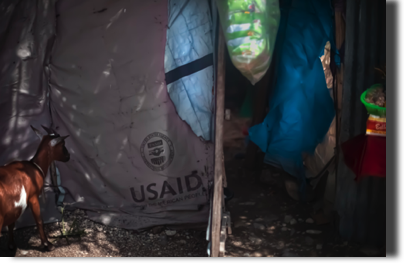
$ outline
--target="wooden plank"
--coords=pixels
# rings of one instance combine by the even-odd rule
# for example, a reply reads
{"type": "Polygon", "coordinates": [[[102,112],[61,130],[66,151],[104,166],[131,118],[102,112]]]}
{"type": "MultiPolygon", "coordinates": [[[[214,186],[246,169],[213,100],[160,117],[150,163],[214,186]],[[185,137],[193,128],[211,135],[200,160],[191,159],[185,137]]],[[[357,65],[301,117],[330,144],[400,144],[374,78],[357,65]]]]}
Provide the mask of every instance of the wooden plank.
{"type": "Polygon", "coordinates": [[[223,195],[223,174],[224,170],[223,157],[223,132],[224,110],[225,76],[225,61],[224,57],[225,53],[225,42],[223,32],[221,26],[219,26],[218,54],[217,69],[216,97],[215,136],[215,150],[214,185],[213,200],[212,215],[211,238],[211,257],[218,257],[220,253],[220,238],[221,232],[222,210],[222,206],[224,198],[223,195]]]}

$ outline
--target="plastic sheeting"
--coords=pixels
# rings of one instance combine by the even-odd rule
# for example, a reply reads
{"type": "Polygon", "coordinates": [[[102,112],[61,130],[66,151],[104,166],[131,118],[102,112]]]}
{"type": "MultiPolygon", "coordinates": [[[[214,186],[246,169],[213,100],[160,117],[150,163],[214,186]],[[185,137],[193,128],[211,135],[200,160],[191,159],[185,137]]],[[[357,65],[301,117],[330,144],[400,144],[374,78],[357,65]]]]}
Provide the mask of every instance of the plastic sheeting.
{"type": "MultiPolygon", "coordinates": [[[[33,157],[39,144],[39,139],[28,125],[32,125],[40,129],[40,124],[48,126],[51,121],[48,104],[48,82],[44,65],[48,63],[49,51],[53,42],[55,31],[55,8],[53,0],[28,0],[22,1],[6,0],[0,2],[0,165],[16,160],[27,160],[33,157]]],[[[55,194],[52,188],[48,187],[52,183],[48,175],[45,184],[46,203],[40,202],[43,219],[45,223],[54,222],[60,218],[60,213],[55,207],[55,194]]],[[[35,224],[31,211],[27,208],[16,224],[18,228],[35,224]]]]}
{"type": "Polygon", "coordinates": [[[126,228],[141,228],[153,225],[196,222],[204,222],[208,219],[207,205],[209,201],[207,194],[209,180],[212,175],[212,146],[202,142],[178,116],[167,92],[164,80],[164,56],[168,8],[168,1],[121,1],[108,3],[100,1],[68,1],[58,1],[57,37],[52,55],[51,70],[51,101],[53,121],[60,134],[70,134],[67,145],[72,157],[68,164],[57,163],[62,175],[62,183],[68,190],[77,207],[92,210],[90,217],[103,223],[126,228]]]}
{"type": "Polygon", "coordinates": [[[279,0],[237,0],[219,1],[217,0],[218,10],[222,28],[224,33],[230,57],[235,67],[254,85],[265,75],[269,67],[273,53],[276,36],[279,27],[280,17],[279,0]]]}
{"type": "Polygon", "coordinates": [[[168,94],[165,82],[164,53],[166,45],[166,30],[168,23],[168,1],[129,1],[69,0],[53,1],[20,1],[17,7],[11,0],[6,7],[1,6],[1,81],[1,160],[6,162],[13,158],[28,159],[34,154],[38,141],[30,126],[48,125],[52,121],[54,128],[62,135],[70,135],[65,143],[72,156],[68,163],[56,163],[61,175],[61,182],[67,193],[64,202],[75,208],[87,209],[90,218],[108,225],[136,229],[157,225],[207,222],[209,206],[209,184],[213,176],[213,144],[203,142],[178,115],[168,94]],[[56,40],[52,42],[55,29],[56,25],[56,40]]]}
{"type": "MultiPolygon", "coordinates": [[[[165,72],[169,72],[177,68],[198,60],[206,56],[213,56],[212,22],[209,1],[169,0],[169,14],[165,55],[165,72]]],[[[212,64],[199,71],[181,78],[167,85],[168,91],[171,98],[181,119],[188,123],[197,136],[199,136],[206,140],[211,140],[211,119],[214,111],[213,98],[214,73],[212,64]]]]}
{"type": "Polygon", "coordinates": [[[289,173],[299,178],[303,187],[305,182],[305,172],[302,155],[304,153],[313,154],[317,145],[322,141],[330,126],[335,114],[333,101],[327,88],[325,76],[320,58],[323,53],[326,42],[331,40],[331,46],[334,46],[332,34],[333,30],[332,13],[330,2],[325,0],[304,0],[300,1],[286,1],[281,3],[282,17],[278,35],[278,38],[284,38],[280,49],[281,57],[276,68],[275,78],[276,82],[269,101],[269,111],[263,123],[250,128],[250,139],[255,143],[266,153],[265,162],[282,168],[289,173]]]}

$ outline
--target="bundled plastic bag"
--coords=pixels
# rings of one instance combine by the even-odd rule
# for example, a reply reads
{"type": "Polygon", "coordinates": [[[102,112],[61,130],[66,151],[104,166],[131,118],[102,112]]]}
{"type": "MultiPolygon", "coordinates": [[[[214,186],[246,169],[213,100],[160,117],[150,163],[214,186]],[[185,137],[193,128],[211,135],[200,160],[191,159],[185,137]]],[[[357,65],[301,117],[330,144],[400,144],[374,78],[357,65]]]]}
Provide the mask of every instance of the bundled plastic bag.
{"type": "Polygon", "coordinates": [[[217,4],[222,28],[224,33],[228,49],[232,62],[236,67],[253,85],[259,81],[265,74],[271,62],[274,46],[280,20],[280,15],[279,0],[273,0],[268,1],[260,0],[217,0],[217,4]]]}

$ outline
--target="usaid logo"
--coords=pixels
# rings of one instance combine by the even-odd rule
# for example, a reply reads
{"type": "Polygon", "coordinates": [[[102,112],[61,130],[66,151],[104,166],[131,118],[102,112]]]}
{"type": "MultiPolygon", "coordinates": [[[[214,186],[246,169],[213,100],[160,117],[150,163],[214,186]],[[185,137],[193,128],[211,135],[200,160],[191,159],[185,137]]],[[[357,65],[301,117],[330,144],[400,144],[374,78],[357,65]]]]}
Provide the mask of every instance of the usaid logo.
{"type": "Polygon", "coordinates": [[[154,132],[146,137],[142,143],[140,149],[141,154],[142,158],[145,163],[151,170],[156,171],[162,171],[168,167],[172,163],[174,156],[174,147],[172,142],[167,136],[163,134],[158,132],[154,132]]]}

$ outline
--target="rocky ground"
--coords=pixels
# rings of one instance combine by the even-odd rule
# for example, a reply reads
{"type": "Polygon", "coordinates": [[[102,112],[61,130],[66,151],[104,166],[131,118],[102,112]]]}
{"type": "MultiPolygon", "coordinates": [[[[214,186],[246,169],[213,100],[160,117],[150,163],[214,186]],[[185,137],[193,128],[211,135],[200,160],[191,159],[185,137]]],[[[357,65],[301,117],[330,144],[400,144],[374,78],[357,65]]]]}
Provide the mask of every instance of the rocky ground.
{"type": "Polygon", "coordinates": [[[234,198],[227,203],[227,209],[230,213],[233,224],[233,234],[228,236],[226,244],[226,257],[233,257],[352,257],[385,256],[385,251],[370,247],[365,247],[345,241],[337,233],[334,221],[327,220],[314,214],[313,203],[302,204],[292,199],[287,192],[285,187],[286,175],[271,167],[265,166],[262,172],[250,174],[243,170],[244,159],[238,160],[234,158],[226,162],[226,170],[228,186],[234,193],[234,198]],[[255,180],[254,176],[259,176],[259,180],[255,180]]]}
{"type": "Polygon", "coordinates": [[[33,227],[21,229],[15,231],[15,239],[18,247],[16,251],[10,251],[6,249],[8,237],[6,232],[0,239],[0,256],[17,257],[207,257],[207,243],[205,239],[206,233],[204,229],[182,230],[167,229],[163,227],[157,227],[140,232],[109,227],[96,223],[86,218],[83,210],[65,211],[65,226],[68,230],[74,220],[77,219],[81,222],[80,228],[85,229],[86,235],[79,238],[59,239],[52,238],[61,234],[62,223],[57,223],[49,224],[45,226],[49,236],[49,240],[55,245],[55,249],[50,252],[41,251],[40,246],[41,245],[37,229],[33,227]]]}

